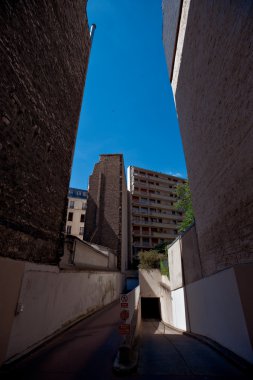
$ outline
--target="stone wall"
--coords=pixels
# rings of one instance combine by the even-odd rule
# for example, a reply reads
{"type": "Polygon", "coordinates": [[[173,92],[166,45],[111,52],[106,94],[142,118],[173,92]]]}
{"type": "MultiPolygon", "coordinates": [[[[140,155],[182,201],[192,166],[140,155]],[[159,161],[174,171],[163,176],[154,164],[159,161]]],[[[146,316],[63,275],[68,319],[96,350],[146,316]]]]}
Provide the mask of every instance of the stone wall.
{"type": "MultiPolygon", "coordinates": [[[[251,101],[253,94],[253,78],[251,72],[253,61],[252,49],[253,23],[253,5],[251,0],[239,1],[219,1],[205,0],[200,2],[187,0],[183,2],[188,7],[184,14],[188,17],[179,25],[186,30],[181,42],[183,55],[174,61],[179,65],[175,68],[179,75],[175,84],[175,98],[184,148],[196,220],[196,227],[201,258],[202,274],[206,276],[239,263],[253,262],[253,240],[252,236],[253,224],[253,157],[252,153],[253,141],[253,115],[251,101]]],[[[165,50],[175,49],[165,43],[165,50]]],[[[164,34],[171,32],[168,27],[164,34]]],[[[165,18],[170,16],[164,14],[165,18]]]]}
{"type": "Polygon", "coordinates": [[[47,263],[57,263],[62,250],[61,237],[65,222],[69,181],[73,152],[90,48],[89,32],[86,14],[86,1],[54,0],[43,1],[3,0],[0,4],[0,57],[1,73],[0,96],[0,158],[1,162],[0,213],[0,232],[1,236],[0,255],[16,259],[47,263]]]}

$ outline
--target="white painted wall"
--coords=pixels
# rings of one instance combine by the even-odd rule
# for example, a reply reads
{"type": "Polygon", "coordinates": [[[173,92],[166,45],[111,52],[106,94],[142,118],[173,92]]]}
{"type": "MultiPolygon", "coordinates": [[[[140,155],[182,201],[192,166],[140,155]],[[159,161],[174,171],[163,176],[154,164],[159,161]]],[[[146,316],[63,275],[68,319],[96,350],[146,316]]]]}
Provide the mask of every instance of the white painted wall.
{"type": "Polygon", "coordinates": [[[182,266],[181,257],[181,238],[179,237],[168,249],[168,263],[169,267],[170,279],[171,290],[174,290],[179,288],[183,286],[182,266]]]}
{"type": "Polygon", "coordinates": [[[186,331],[186,318],[185,305],[184,288],[180,288],[176,290],[171,292],[172,304],[172,322],[173,326],[182,330],[186,331]]]}
{"type": "Polygon", "coordinates": [[[117,299],[122,290],[122,275],[118,272],[73,271],[60,271],[58,267],[26,263],[25,266],[21,288],[18,303],[23,306],[23,311],[14,317],[10,335],[7,353],[5,360],[28,351],[54,333],[68,325],[74,321],[99,309],[117,299]]]}
{"type": "Polygon", "coordinates": [[[250,342],[239,293],[234,269],[230,268],[190,284],[186,286],[190,323],[192,332],[206,336],[216,341],[252,363],[253,363],[253,351],[250,342]]]}

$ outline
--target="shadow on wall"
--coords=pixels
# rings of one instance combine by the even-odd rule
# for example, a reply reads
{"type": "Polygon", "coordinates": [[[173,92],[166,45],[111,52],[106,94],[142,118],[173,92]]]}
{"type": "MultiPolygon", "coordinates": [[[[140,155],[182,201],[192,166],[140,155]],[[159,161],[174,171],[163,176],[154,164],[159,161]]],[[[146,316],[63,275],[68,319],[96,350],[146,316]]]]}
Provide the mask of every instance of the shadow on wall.
{"type": "MultiPolygon", "coordinates": [[[[107,220],[104,216],[104,210],[103,206],[99,207],[97,205],[93,198],[89,194],[88,200],[88,204],[86,216],[85,221],[84,240],[88,242],[104,246],[109,248],[113,250],[118,256],[118,268],[122,267],[121,266],[121,241],[107,220]]],[[[118,234],[119,232],[119,225],[118,227],[118,234]]]]}

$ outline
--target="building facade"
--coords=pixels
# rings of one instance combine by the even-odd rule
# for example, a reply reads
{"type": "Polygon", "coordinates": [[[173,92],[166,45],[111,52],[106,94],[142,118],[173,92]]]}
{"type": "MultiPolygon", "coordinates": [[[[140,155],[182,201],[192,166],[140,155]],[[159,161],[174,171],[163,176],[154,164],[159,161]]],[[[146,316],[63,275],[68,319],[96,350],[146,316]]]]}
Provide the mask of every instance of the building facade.
{"type": "Polygon", "coordinates": [[[0,255],[17,260],[25,260],[47,264],[57,264],[63,251],[63,234],[65,227],[67,206],[66,201],[73,154],[82,99],[90,49],[90,40],[88,22],[86,14],[86,1],[79,0],[74,3],[48,0],[45,4],[19,0],[14,2],[5,0],[0,2],[0,31],[3,41],[1,57],[0,112],[0,139],[1,143],[0,156],[1,165],[0,204],[0,255]]]}
{"type": "Polygon", "coordinates": [[[68,195],[68,207],[66,227],[66,234],[76,236],[83,240],[85,216],[87,205],[87,191],[82,189],[70,188],[68,195]]]}
{"type": "Polygon", "coordinates": [[[132,254],[132,259],[136,261],[138,252],[142,250],[147,250],[153,248],[157,245],[164,242],[171,243],[178,235],[179,224],[182,220],[182,212],[175,210],[175,203],[177,199],[175,191],[177,184],[184,183],[184,179],[166,174],[136,167],[131,165],[128,169],[128,189],[130,192],[130,216],[131,240],[130,242],[132,254]]]}
{"type": "Polygon", "coordinates": [[[182,258],[183,268],[182,288],[174,291],[182,294],[177,296],[186,299],[189,328],[192,332],[209,337],[253,363],[253,314],[251,289],[253,285],[253,215],[252,211],[253,199],[253,157],[252,153],[253,141],[253,115],[250,100],[253,96],[252,69],[253,62],[252,47],[253,23],[253,5],[251,0],[240,1],[188,0],[163,0],[163,41],[168,69],[175,100],[189,178],[196,224],[194,230],[187,232],[178,246],[182,258]]]}
{"type": "Polygon", "coordinates": [[[86,215],[84,233],[84,240],[112,249],[118,255],[118,269],[125,270],[127,266],[128,256],[128,221],[127,198],[127,189],[124,165],[123,154],[104,154],[100,156],[100,161],[95,166],[92,174],[89,179],[89,183],[86,215]]]}

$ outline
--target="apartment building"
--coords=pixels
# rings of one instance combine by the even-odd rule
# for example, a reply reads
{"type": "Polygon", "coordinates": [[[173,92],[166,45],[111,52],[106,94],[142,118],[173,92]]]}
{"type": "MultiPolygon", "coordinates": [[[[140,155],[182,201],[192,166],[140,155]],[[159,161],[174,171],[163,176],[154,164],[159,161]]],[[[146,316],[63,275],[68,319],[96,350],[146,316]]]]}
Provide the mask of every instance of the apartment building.
{"type": "Polygon", "coordinates": [[[83,239],[84,229],[85,217],[87,205],[87,191],[85,190],[73,188],[69,188],[68,197],[68,207],[66,227],[66,234],[70,234],[83,239]]]}
{"type": "Polygon", "coordinates": [[[128,262],[128,220],[127,197],[127,186],[124,165],[123,154],[102,154],[98,163],[95,164],[93,172],[89,179],[89,183],[87,207],[87,211],[85,221],[84,239],[89,242],[107,247],[114,251],[117,256],[118,268],[123,271],[126,269],[128,262]]]}
{"type": "Polygon", "coordinates": [[[132,259],[136,259],[139,251],[153,248],[157,245],[164,242],[170,243],[178,236],[178,226],[182,219],[182,212],[176,211],[175,206],[177,199],[175,191],[177,184],[186,182],[184,179],[166,174],[140,168],[131,165],[128,169],[128,189],[130,192],[130,211],[131,239],[130,244],[132,248],[132,259]]]}

